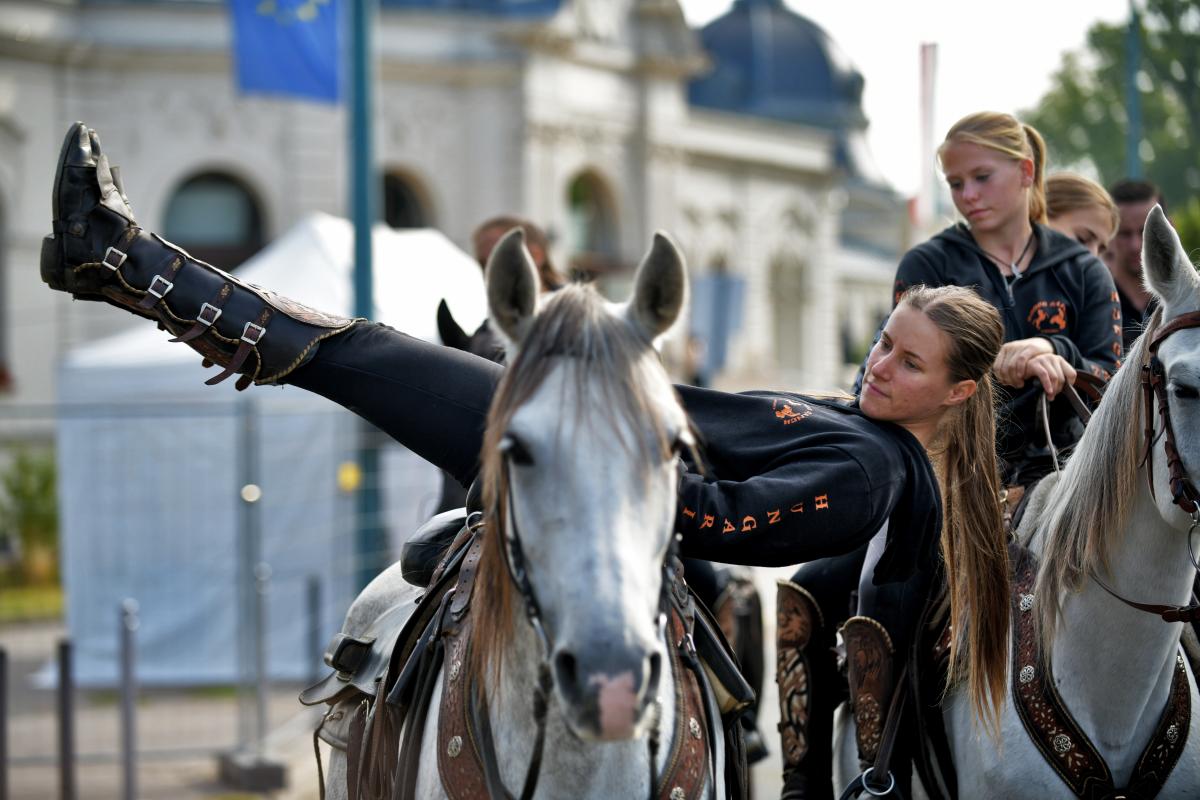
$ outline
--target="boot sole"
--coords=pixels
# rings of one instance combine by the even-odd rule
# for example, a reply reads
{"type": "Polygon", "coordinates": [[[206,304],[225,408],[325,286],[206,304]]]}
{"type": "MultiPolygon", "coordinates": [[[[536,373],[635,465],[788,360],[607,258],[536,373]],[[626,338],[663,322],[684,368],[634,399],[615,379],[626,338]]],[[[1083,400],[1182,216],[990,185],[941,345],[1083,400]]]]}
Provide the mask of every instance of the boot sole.
{"type": "Polygon", "coordinates": [[[54,189],[52,200],[52,219],[56,222],[63,221],[67,216],[59,206],[58,201],[63,176],[69,151],[72,146],[79,138],[79,130],[86,130],[84,123],[78,121],[72,125],[64,139],[61,147],[53,185],[54,189]]]}

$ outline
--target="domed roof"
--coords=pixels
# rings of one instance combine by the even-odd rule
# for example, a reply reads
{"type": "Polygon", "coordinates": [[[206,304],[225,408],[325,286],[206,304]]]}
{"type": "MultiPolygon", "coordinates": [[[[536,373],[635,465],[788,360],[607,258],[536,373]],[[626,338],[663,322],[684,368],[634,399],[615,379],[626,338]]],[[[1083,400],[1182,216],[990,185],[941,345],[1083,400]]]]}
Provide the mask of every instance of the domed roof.
{"type": "Polygon", "coordinates": [[[863,80],[825,31],[812,21],[784,7],[783,0],[737,0],[729,11],[700,30],[701,43],[713,61],[713,71],[689,83],[689,100],[693,105],[807,124],[837,131],[866,128],[866,120],[861,107],[863,80]]]}

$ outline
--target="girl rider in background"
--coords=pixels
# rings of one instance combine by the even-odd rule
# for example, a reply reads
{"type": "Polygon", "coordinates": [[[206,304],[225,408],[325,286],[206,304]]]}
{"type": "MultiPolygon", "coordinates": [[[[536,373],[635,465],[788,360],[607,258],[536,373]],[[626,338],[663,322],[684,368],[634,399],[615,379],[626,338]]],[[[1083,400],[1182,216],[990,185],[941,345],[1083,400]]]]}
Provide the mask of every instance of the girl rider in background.
{"type": "Polygon", "coordinates": [[[1094,181],[1074,173],[1056,173],[1046,179],[1046,202],[1049,227],[1079,242],[1094,256],[1100,257],[1116,233],[1120,219],[1117,207],[1105,189],[1094,181]]]}

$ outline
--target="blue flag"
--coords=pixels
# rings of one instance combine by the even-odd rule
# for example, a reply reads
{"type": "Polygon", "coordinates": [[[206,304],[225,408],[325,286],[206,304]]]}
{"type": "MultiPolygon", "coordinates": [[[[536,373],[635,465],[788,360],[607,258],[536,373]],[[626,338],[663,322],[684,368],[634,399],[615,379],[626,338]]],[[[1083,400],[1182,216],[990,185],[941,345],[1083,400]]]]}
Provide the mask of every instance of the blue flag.
{"type": "Polygon", "coordinates": [[[337,104],[341,94],[342,34],[342,0],[229,0],[233,28],[234,48],[238,89],[244,93],[298,96],[337,104]]]}

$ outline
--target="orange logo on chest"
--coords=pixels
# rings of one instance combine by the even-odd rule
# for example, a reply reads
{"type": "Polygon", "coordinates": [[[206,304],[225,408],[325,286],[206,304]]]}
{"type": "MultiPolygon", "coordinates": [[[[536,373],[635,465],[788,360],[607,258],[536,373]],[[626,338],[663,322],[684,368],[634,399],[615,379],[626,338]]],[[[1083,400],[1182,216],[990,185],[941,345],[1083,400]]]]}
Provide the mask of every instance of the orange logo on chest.
{"type": "Polygon", "coordinates": [[[1063,301],[1055,300],[1051,301],[1041,300],[1034,304],[1027,317],[1027,321],[1040,333],[1047,334],[1054,334],[1066,332],[1067,327],[1067,312],[1066,305],[1063,301]]]}
{"type": "Polygon", "coordinates": [[[793,401],[782,398],[774,398],[773,403],[774,415],[785,425],[793,424],[813,415],[813,408],[807,404],[799,401],[793,401]]]}

